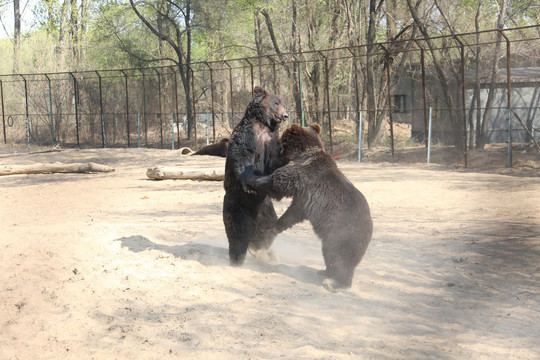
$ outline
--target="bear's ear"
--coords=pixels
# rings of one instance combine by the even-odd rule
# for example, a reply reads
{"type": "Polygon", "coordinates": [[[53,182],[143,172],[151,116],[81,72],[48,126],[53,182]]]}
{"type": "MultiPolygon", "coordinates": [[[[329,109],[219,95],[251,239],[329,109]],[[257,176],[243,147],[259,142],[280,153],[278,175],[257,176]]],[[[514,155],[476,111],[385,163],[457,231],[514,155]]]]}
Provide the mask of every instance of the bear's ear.
{"type": "Polygon", "coordinates": [[[293,123],[290,128],[291,132],[297,133],[296,132],[302,131],[302,127],[299,125],[295,123],[293,123]]]}
{"type": "Polygon", "coordinates": [[[256,86],[253,90],[253,97],[256,97],[261,96],[266,94],[266,91],[260,86],[256,86]]]}
{"type": "Polygon", "coordinates": [[[315,123],[313,124],[311,124],[310,127],[314,129],[317,133],[318,134],[322,133],[321,132],[321,128],[320,125],[319,125],[315,123]]]}

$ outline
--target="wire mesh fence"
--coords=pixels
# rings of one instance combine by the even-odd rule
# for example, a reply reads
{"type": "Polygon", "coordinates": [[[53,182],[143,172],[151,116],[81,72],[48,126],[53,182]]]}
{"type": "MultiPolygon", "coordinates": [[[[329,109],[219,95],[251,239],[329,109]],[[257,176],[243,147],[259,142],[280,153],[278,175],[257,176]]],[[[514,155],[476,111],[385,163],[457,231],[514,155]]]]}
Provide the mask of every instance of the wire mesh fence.
{"type": "Polygon", "coordinates": [[[540,40],[538,26],[524,27],[348,47],[238,59],[195,63],[182,67],[176,65],[147,68],[40,74],[22,74],[0,75],[2,142],[27,147],[60,144],[66,147],[136,147],[177,148],[184,145],[198,148],[228,136],[242,117],[255,85],[262,85],[269,91],[283,95],[292,123],[320,123],[323,127],[323,140],[329,152],[360,159],[361,147],[383,146],[388,148],[393,162],[395,151],[405,147],[426,146],[428,142],[449,145],[460,152],[466,165],[467,149],[489,143],[507,143],[511,132],[513,142],[527,143],[538,142],[540,125],[540,40]]]}

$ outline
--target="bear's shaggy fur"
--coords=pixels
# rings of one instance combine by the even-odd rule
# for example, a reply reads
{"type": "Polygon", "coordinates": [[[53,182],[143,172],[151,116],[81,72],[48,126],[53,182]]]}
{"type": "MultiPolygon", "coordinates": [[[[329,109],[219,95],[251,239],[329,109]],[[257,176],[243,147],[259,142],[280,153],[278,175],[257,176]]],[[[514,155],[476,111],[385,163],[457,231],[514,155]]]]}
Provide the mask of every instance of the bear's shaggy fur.
{"type": "Polygon", "coordinates": [[[229,140],[228,138],[223,138],[222,140],[216,143],[208,145],[202,148],[193,154],[194,155],[208,155],[222,157],[226,157],[227,155],[228,146],[229,140]]]}
{"type": "Polygon", "coordinates": [[[277,218],[271,199],[265,194],[256,194],[246,183],[246,178],[250,175],[267,175],[283,164],[279,155],[278,134],[280,123],[288,118],[282,97],[268,93],[258,85],[254,90],[253,98],[247,107],[244,116],[235,128],[229,140],[228,152],[226,158],[224,183],[225,193],[223,207],[223,219],[229,244],[229,256],[232,265],[241,265],[244,261],[248,248],[253,252],[269,249],[276,235],[266,230],[274,224],[277,218]]]}
{"type": "Polygon", "coordinates": [[[325,152],[323,145],[319,136],[321,129],[319,125],[315,124],[304,128],[294,124],[283,133],[281,140],[282,154],[288,163],[268,176],[249,176],[247,180],[248,185],[257,191],[279,199],[283,197],[292,197],[291,205],[279,219],[270,232],[278,233],[306,219],[310,221],[316,234],[321,238],[323,255],[326,266],[325,275],[333,280],[333,284],[327,285],[336,288],[347,288],[351,286],[355,268],[361,260],[372,237],[373,226],[369,207],[365,198],[338,168],[331,155],[325,152]]]}

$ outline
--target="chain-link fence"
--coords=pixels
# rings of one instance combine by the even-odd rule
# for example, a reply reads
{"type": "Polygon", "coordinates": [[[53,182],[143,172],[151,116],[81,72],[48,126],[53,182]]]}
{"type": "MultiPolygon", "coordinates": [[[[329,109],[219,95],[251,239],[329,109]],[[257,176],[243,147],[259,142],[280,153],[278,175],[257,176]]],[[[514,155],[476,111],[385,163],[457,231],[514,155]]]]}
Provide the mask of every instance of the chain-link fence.
{"type": "Polygon", "coordinates": [[[376,145],[388,147],[393,162],[395,152],[405,147],[424,146],[430,143],[450,145],[459,150],[466,165],[468,148],[485,144],[509,142],[509,131],[514,142],[529,143],[539,140],[540,74],[540,26],[506,29],[359,46],[228,60],[194,63],[189,66],[163,66],[151,68],[89,71],[64,73],[0,75],[2,142],[28,147],[61,143],[64,147],[140,147],[175,148],[188,145],[196,149],[230,135],[235,125],[242,117],[255,85],[263,85],[267,90],[284,96],[292,123],[320,123],[324,127],[322,136],[328,151],[350,157],[359,157],[359,148],[376,145]]]}

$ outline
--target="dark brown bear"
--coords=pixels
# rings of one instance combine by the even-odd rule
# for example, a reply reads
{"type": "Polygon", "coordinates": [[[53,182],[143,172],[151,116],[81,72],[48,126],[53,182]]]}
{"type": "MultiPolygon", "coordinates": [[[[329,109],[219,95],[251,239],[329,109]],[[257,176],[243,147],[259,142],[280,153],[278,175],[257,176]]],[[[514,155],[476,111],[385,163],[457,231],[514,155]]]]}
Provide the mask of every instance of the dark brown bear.
{"type": "Polygon", "coordinates": [[[229,140],[228,138],[225,138],[220,141],[216,143],[208,145],[202,148],[193,154],[194,155],[209,155],[213,156],[226,157],[227,153],[228,146],[229,140]]]}
{"type": "Polygon", "coordinates": [[[241,265],[244,261],[248,247],[253,254],[262,249],[267,250],[271,245],[276,235],[266,230],[276,222],[277,218],[271,199],[265,194],[256,194],[246,183],[246,178],[250,175],[267,175],[283,164],[279,155],[278,134],[280,123],[288,118],[282,97],[268,93],[258,85],[254,90],[253,98],[247,107],[244,116],[235,128],[229,140],[228,154],[226,159],[224,184],[225,192],[223,207],[223,219],[229,244],[229,256],[232,265],[241,265]]]}
{"type": "Polygon", "coordinates": [[[373,226],[369,207],[365,198],[338,168],[332,157],[325,151],[319,135],[321,130],[320,126],[316,124],[304,128],[294,124],[284,132],[281,139],[282,153],[288,163],[268,176],[249,176],[247,180],[248,185],[257,191],[267,194],[275,198],[292,197],[291,205],[275,224],[271,232],[278,233],[306,219],[310,221],[316,234],[321,238],[323,255],[326,266],[325,275],[333,280],[333,284],[324,283],[328,288],[347,288],[351,286],[355,268],[361,260],[371,239],[373,226]]]}

